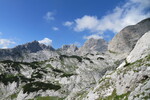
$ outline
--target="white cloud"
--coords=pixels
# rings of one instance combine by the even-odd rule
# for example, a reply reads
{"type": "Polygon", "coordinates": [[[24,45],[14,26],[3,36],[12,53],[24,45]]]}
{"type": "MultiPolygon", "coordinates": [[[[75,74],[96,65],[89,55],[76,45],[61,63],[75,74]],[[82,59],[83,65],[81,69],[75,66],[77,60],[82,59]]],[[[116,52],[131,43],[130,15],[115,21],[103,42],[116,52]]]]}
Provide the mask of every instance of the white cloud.
{"type": "Polygon", "coordinates": [[[59,28],[57,27],[53,27],[51,28],[55,31],[59,30],[59,28]]]}
{"type": "Polygon", "coordinates": [[[119,32],[120,30],[129,25],[131,25],[135,24],[140,21],[146,18],[150,17],[150,12],[146,11],[146,9],[150,8],[150,1],[148,0],[128,0],[128,2],[127,2],[123,5],[115,7],[112,12],[104,16],[100,19],[99,19],[95,16],[90,16],[86,15],[81,18],[77,18],[75,21],[75,25],[76,24],[74,28],[75,31],[83,31],[87,30],[94,33],[102,33],[106,31],[106,30],[113,31],[115,33],[119,32]]]}
{"type": "Polygon", "coordinates": [[[11,44],[15,44],[15,42],[8,39],[0,39],[0,48],[7,49],[5,48],[9,48],[7,47],[11,45],[11,44]]]}
{"type": "Polygon", "coordinates": [[[93,16],[88,16],[86,15],[81,18],[79,18],[75,20],[76,26],[74,29],[76,31],[82,31],[86,30],[95,31],[96,28],[99,24],[99,19],[98,21],[97,17],[93,16]]]}
{"type": "Polygon", "coordinates": [[[44,44],[48,46],[51,46],[52,44],[52,40],[48,38],[44,38],[44,39],[37,42],[44,44]]]}
{"type": "Polygon", "coordinates": [[[82,38],[87,39],[92,39],[90,38],[99,39],[103,39],[103,37],[97,34],[94,34],[89,36],[85,36],[82,38]]]}
{"type": "Polygon", "coordinates": [[[74,23],[70,21],[66,21],[66,22],[62,24],[65,26],[72,26],[73,24],[74,23]]]}
{"type": "Polygon", "coordinates": [[[54,17],[54,13],[52,12],[47,12],[45,16],[44,17],[45,19],[50,21],[56,19],[54,17]]]}

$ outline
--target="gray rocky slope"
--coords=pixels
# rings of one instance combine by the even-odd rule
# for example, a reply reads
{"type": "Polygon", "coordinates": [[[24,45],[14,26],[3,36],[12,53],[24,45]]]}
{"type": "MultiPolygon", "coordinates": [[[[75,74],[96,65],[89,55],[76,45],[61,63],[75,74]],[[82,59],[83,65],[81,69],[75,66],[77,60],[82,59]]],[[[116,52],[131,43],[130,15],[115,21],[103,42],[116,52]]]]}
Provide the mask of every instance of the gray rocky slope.
{"type": "Polygon", "coordinates": [[[57,49],[58,52],[62,54],[66,54],[71,55],[76,54],[76,52],[78,49],[78,47],[74,44],[70,44],[72,45],[63,45],[62,48],[57,49]]]}
{"type": "Polygon", "coordinates": [[[105,52],[107,49],[108,44],[105,40],[101,39],[97,39],[91,38],[90,39],[86,41],[82,47],[78,49],[80,50],[76,51],[80,54],[84,54],[96,51],[101,52],[105,52]]]}
{"type": "Polygon", "coordinates": [[[43,44],[41,44],[37,41],[32,41],[34,42],[31,42],[21,45],[15,47],[11,49],[0,49],[0,60],[9,60],[23,62],[41,61],[49,59],[51,57],[57,56],[57,54],[54,49],[55,48],[50,47],[52,46],[47,46],[43,44]]]}
{"type": "Polygon", "coordinates": [[[111,41],[108,46],[108,49],[109,51],[123,54],[123,53],[127,55],[127,54],[131,53],[130,52],[134,47],[136,43],[142,35],[149,31],[150,29],[150,18],[146,19],[140,22],[135,25],[128,26],[121,30],[111,41]]]}
{"type": "MultiPolygon", "coordinates": [[[[35,41],[27,44],[18,46],[12,49],[0,50],[0,100],[149,100],[150,98],[150,61],[150,31],[145,32],[142,28],[140,29],[134,29],[139,31],[142,35],[136,41],[131,41],[134,46],[132,47],[131,52],[127,50],[128,54],[122,58],[117,58],[117,60],[113,57],[120,57],[117,55],[125,55],[122,53],[117,53],[113,51],[107,51],[104,53],[107,47],[107,43],[102,40],[94,40],[92,39],[87,41],[84,46],[78,49],[74,46],[63,46],[60,50],[55,50],[51,47],[48,47],[35,41]],[[19,55],[14,51],[18,51],[19,55]],[[104,46],[106,48],[100,48],[104,46]],[[81,52],[82,54],[76,54],[81,52]],[[81,50],[84,52],[83,54],[81,50]]],[[[148,26],[149,19],[140,22],[140,26],[150,27],[148,26]]],[[[119,43],[120,39],[117,39],[115,43],[119,43]]],[[[132,34],[137,34],[136,32],[132,32],[132,34]]],[[[122,34],[121,32],[117,34],[122,34]]]]}

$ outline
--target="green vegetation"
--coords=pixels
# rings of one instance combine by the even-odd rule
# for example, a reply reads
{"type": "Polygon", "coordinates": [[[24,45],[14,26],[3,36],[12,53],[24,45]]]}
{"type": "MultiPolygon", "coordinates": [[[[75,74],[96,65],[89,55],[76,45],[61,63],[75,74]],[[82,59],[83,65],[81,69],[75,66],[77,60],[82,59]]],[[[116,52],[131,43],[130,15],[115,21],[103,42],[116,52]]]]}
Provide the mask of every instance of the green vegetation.
{"type": "Polygon", "coordinates": [[[82,62],[82,58],[78,56],[74,55],[70,56],[70,58],[74,58],[78,59],[79,62],[82,62]]]}
{"type": "Polygon", "coordinates": [[[15,81],[16,82],[20,81],[19,80],[19,78],[18,77],[13,75],[14,74],[8,74],[4,73],[0,75],[0,82],[4,83],[4,85],[8,85],[8,83],[11,83],[15,81]]]}
{"type": "Polygon", "coordinates": [[[97,60],[106,60],[102,57],[98,57],[97,60]]]}
{"type": "Polygon", "coordinates": [[[48,73],[46,70],[41,68],[42,69],[38,69],[38,70],[33,72],[31,76],[34,80],[34,78],[39,78],[39,79],[43,78],[43,73],[46,73],[44,74],[48,73]]]}
{"type": "Polygon", "coordinates": [[[87,60],[91,63],[93,63],[93,62],[90,58],[86,57],[82,58],[86,60],[87,60]]]}
{"type": "Polygon", "coordinates": [[[38,97],[34,100],[64,100],[64,98],[60,98],[55,96],[46,96],[44,97],[38,97]]]}
{"type": "Polygon", "coordinates": [[[59,77],[69,77],[73,75],[76,75],[72,73],[62,73],[64,74],[59,77]]]}
{"type": "Polygon", "coordinates": [[[15,62],[8,60],[4,60],[6,61],[0,61],[0,62],[6,64],[3,66],[9,71],[11,67],[13,71],[14,70],[20,72],[20,70],[21,66],[19,62],[15,62]],[[8,68],[9,69],[7,69],[7,68],[8,68]]]}
{"type": "Polygon", "coordinates": [[[78,60],[80,62],[82,62],[82,58],[79,56],[74,55],[70,56],[64,55],[60,55],[59,58],[62,62],[63,60],[63,58],[74,58],[78,60]]]}
{"type": "Polygon", "coordinates": [[[118,53],[110,50],[108,51],[111,53],[116,54],[118,53]]]}
{"type": "Polygon", "coordinates": [[[31,82],[35,80],[35,79],[30,78],[32,79],[27,78],[24,76],[20,74],[15,75],[7,73],[4,73],[0,75],[0,82],[4,83],[4,85],[8,85],[8,83],[19,82],[19,81],[27,83],[27,82],[31,82]]]}
{"type": "Polygon", "coordinates": [[[130,62],[129,64],[125,58],[125,63],[124,67],[131,65],[130,64],[130,62]]]}
{"type": "Polygon", "coordinates": [[[124,93],[126,94],[118,95],[117,94],[115,88],[114,90],[110,96],[104,98],[100,98],[97,100],[128,100],[128,95],[129,97],[130,92],[124,93]]]}
{"type": "Polygon", "coordinates": [[[20,72],[20,68],[22,68],[21,64],[26,65],[32,68],[33,69],[39,68],[41,65],[42,63],[43,65],[44,61],[36,62],[30,62],[32,63],[24,62],[15,62],[10,60],[6,60],[4,61],[0,61],[0,63],[2,63],[7,64],[3,67],[7,67],[5,68],[10,67],[14,69],[14,70],[20,72]]]}
{"type": "Polygon", "coordinates": [[[119,74],[121,73],[125,74],[129,71],[133,70],[134,72],[138,72],[138,70],[134,68],[142,67],[141,66],[145,65],[145,66],[149,65],[148,62],[149,60],[150,62],[150,55],[149,55],[144,58],[138,60],[132,63],[128,63],[125,59],[125,63],[127,63],[123,66],[126,67],[120,70],[117,70],[118,75],[119,74]]]}
{"type": "Polygon", "coordinates": [[[47,83],[36,81],[38,82],[27,83],[27,84],[23,86],[24,93],[28,92],[27,93],[29,94],[31,92],[36,92],[40,90],[46,91],[47,90],[58,90],[62,87],[61,86],[52,84],[51,83],[47,83]]]}
{"type": "Polygon", "coordinates": [[[16,98],[17,98],[18,93],[15,93],[10,96],[12,100],[16,98]]]}
{"type": "Polygon", "coordinates": [[[148,95],[142,98],[145,100],[149,100],[150,99],[150,95],[148,95]]]}
{"type": "Polygon", "coordinates": [[[97,89],[96,90],[96,91],[100,91],[102,89],[108,88],[112,85],[109,81],[108,79],[104,84],[103,84],[97,89]]]}
{"type": "Polygon", "coordinates": [[[39,79],[43,78],[43,74],[42,74],[38,72],[33,72],[31,76],[33,78],[39,78],[39,79]]]}
{"type": "Polygon", "coordinates": [[[86,56],[89,55],[93,56],[95,55],[91,53],[87,53],[86,56]]]}
{"type": "Polygon", "coordinates": [[[107,80],[111,79],[111,77],[103,77],[105,78],[101,78],[99,82],[100,83],[107,80]]]}
{"type": "Polygon", "coordinates": [[[117,65],[115,66],[119,66],[121,63],[122,62],[118,60],[113,63],[117,65]]]}
{"type": "Polygon", "coordinates": [[[56,68],[52,68],[52,71],[59,73],[65,73],[61,70],[56,68]]]}
{"type": "Polygon", "coordinates": [[[77,100],[81,100],[87,96],[88,92],[89,91],[80,91],[82,92],[78,92],[76,96],[80,98],[77,100]]]}
{"type": "Polygon", "coordinates": [[[46,68],[52,68],[54,67],[50,64],[48,64],[47,63],[46,68]]]}

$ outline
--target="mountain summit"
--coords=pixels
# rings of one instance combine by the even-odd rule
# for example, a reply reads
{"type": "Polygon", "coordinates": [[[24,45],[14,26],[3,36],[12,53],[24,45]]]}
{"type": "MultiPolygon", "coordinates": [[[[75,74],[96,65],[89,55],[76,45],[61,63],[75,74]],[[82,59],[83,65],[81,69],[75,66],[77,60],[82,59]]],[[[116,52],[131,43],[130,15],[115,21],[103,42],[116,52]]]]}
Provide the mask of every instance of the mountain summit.
{"type": "Polygon", "coordinates": [[[135,25],[128,26],[121,30],[110,42],[108,46],[108,50],[110,50],[112,52],[120,53],[124,53],[128,54],[134,47],[139,38],[141,38],[142,34],[143,35],[150,30],[150,18],[146,18],[148,19],[143,20],[135,25]]]}
{"type": "Polygon", "coordinates": [[[5,60],[20,61],[25,61],[30,62],[38,60],[45,60],[50,58],[50,56],[55,55],[56,55],[55,51],[54,51],[55,49],[53,47],[44,45],[45,44],[41,44],[37,41],[32,41],[34,42],[30,42],[22,45],[19,45],[11,49],[0,49],[0,60],[5,60]]]}
{"type": "Polygon", "coordinates": [[[14,48],[12,49],[15,50],[16,50],[20,52],[23,51],[33,53],[35,53],[42,50],[49,50],[54,51],[55,49],[54,48],[50,46],[46,46],[45,44],[42,44],[35,40],[36,41],[31,42],[21,45],[17,46],[14,48]]]}
{"type": "Polygon", "coordinates": [[[97,39],[91,38],[87,40],[84,44],[79,50],[78,52],[83,53],[87,53],[95,51],[101,52],[105,52],[107,49],[107,47],[108,43],[103,39],[97,39]]]}

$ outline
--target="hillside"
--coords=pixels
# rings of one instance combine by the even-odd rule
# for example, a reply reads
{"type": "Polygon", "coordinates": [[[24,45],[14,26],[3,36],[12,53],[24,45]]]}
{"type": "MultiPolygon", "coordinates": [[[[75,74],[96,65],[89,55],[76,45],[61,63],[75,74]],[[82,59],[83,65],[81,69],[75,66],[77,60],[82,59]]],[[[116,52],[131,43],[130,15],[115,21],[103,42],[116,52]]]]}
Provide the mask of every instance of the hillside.
{"type": "Polygon", "coordinates": [[[74,45],[64,45],[63,47],[56,50],[52,46],[47,46],[36,41],[17,46],[11,49],[1,49],[0,52],[0,100],[149,100],[150,98],[150,38],[150,17],[132,26],[128,26],[122,30],[114,37],[110,43],[108,43],[102,39],[91,39],[87,40],[83,46],[79,48],[74,45]]]}

